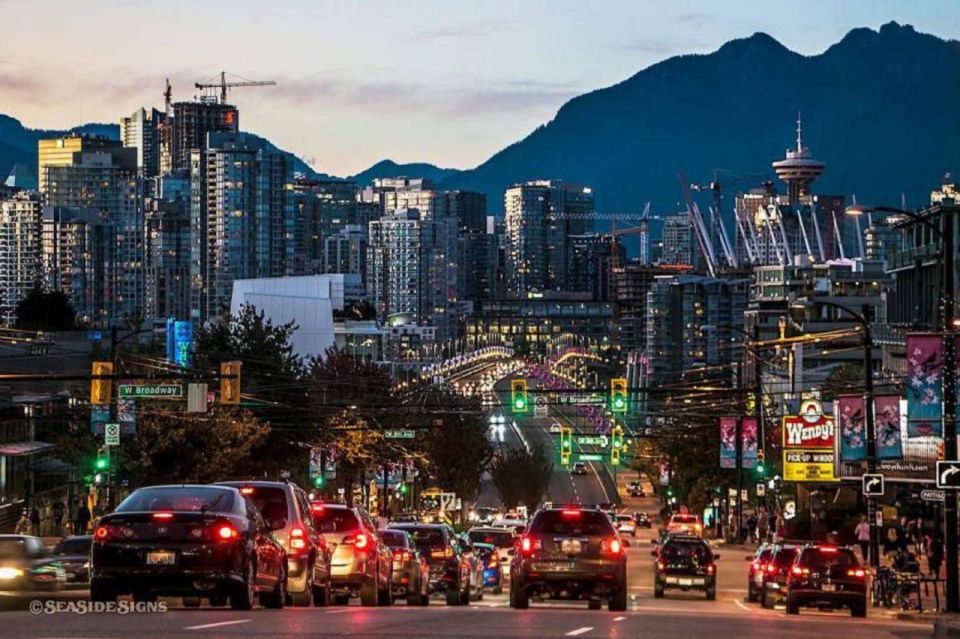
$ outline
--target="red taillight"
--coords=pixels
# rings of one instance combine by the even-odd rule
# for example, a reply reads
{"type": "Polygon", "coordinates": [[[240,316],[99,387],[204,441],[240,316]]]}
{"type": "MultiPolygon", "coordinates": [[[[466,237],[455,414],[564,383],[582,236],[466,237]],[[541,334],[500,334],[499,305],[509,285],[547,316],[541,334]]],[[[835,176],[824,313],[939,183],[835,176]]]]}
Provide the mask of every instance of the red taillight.
{"type": "Polygon", "coordinates": [[[533,546],[532,540],[528,537],[521,537],[521,552],[525,554],[529,554],[532,552],[533,546]]]}
{"type": "Polygon", "coordinates": [[[766,572],[769,574],[774,574],[776,571],[776,567],[775,565],[771,563],[766,566],[766,572]]]}
{"type": "Polygon", "coordinates": [[[859,578],[864,578],[866,573],[863,569],[857,568],[859,569],[851,569],[847,571],[847,575],[852,577],[859,578]]]}
{"type": "Polygon", "coordinates": [[[657,560],[659,561],[656,562],[657,569],[661,571],[665,569],[665,563],[662,561],[657,560]]]}
{"type": "Polygon", "coordinates": [[[621,553],[623,550],[623,545],[621,541],[617,539],[612,539],[608,540],[604,540],[602,543],[602,550],[616,555],[621,553]]]}
{"type": "Polygon", "coordinates": [[[291,551],[299,551],[306,548],[306,541],[304,538],[304,530],[300,528],[295,528],[291,530],[290,547],[291,551]]]}
{"type": "Polygon", "coordinates": [[[99,541],[104,541],[109,538],[110,532],[107,526],[100,526],[96,528],[94,534],[94,538],[99,541]]]}
{"type": "Polygon", "coordinates": [[[215,533],[216,538],[222,541],[227,541],[235,538],[239,535],[237,531],[231,524],[223,524],[216,527],[215,533]]]}
{"type": "Polygon", "coordinates": [[[367,548],[369,544],[369,538],[365,533],[361,533],[356,535],[355,542],[355,548],[359,550],[363,550],[367,548]]]}
{"type": "Polygon", "coordinates": [[[709,564],[706,568],[706,573],[709,575],[713,575],[715,572],[715,567],[713,564],[709,564]]]}
{"type": "Polygon", "coordinates": [[[324,505],[321,503],[313,503],[312,505],[311,503],[311,508],[312,512],[317,513],[322,513],[324,510],[324,505]]]}
{"type": "Polygon", "coordinates": [[[582,510],[572,509],[562,510],[562,515],[565,517],[580,517],[582,513],[582,510]]]}
{"type": "Polygon", "coordinates": [[[799,566],[794,565],[791,570],[792,574],[797,576],[806,575],[810,575],[810,570],[807,568],[803,568],[799,566]]]}
{"type": "Polygon", "coordinates": [[[819,551],[830,554],[838,552],[836,547],[828,546],[822,546],[818,548],[819,551]]]}
{"type": "Polygon", "coordinates": [[[174,513],[166,512],[153,512],[153,518],[156,519],[167,520],[172,519],[174,513]]]}
{"type": "Polygon", "coordinates": [[[246,495],[254,494],[253,493],[255,488],[247,486],[240,489],[241,494],[246,495]]]}
{"type": "Polygon", "coordinates": [[[752,567],[753,571],[762,571],[763,569],[763,564],[760,562],[753,562],[752,567]]]}

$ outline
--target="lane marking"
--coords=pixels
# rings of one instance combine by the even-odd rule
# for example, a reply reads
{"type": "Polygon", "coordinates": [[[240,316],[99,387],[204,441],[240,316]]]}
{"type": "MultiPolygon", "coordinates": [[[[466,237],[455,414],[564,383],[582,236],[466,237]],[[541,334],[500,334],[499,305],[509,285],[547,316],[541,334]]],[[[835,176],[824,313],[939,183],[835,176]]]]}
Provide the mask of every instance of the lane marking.
{"type": "Polygon", "coordinates": [[[745,611],[749,612],[751,609],[749,608],[739,600],[737,599],[733,599],[730,601],[732,601],[740,608],[745,611]]]}
{"type": "Polygon", "coordinates": [[[219,622],[205,624],[186,627],[185,630],[197,630],[241,624],[251,622],[253,619],[241,619],[237,620],[234,620],[219,622]]]}
{"type": "Polygon", "coordinates": [[[618,622],[623,621],[627,619],[627,617],[621,616],[620,617],[616,617],[612,620],[615,622],[618,622]]]}
{"type": "Polygon", "coordinates": [[[565,636],[577,636],[592,631],[594,627],[582,627],[566,633],[565,632],[565,636]]]}

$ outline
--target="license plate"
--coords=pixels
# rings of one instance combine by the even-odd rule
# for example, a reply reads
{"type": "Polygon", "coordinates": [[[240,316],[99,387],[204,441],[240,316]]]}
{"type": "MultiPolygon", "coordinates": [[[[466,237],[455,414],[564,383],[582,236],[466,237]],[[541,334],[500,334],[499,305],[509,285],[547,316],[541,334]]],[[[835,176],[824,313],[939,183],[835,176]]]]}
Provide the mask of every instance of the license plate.
{"type": "Polygon", "coordinates": [[[175,565],[176,555],[173,551],[153,551],[146,554],[146,565],[175,565]]]}
{"type": "Polygon", "coordinates": [[[577,540],[570,540],[568,539],[561,542],[561,549],[564,553],[569,554],[575,554],[581,552],[581,543],[577,540]]]}
{"type": "Polygon", "coordinates": [[[822,590],[826,592],[834,592],[835,588],[834,584],[822,584],[822,590]]]}

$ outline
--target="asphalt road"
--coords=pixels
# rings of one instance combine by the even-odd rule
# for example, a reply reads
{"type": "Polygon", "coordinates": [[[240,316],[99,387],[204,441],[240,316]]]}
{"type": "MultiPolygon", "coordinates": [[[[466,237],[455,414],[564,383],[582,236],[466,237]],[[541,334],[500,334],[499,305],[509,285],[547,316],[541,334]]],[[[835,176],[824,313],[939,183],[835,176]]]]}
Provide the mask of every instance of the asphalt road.
{"type": "MultiPolygon", "coordinates": [[[[709,634],[710,639],[837,637],[845,639],[932,637],[931,625],[880,618],[871,610],[867,620],[853,619],[845,612],[830,613],[805,611],[798,617],[787,617],[782,610],[766,610],[744,601],[747,564],[744,551],[719,547],[717,601],[707,602],[701,593],[669,594],[662,600],[653,599],[651,543],[655,531],[641,530],[628,549],[630,599],[627,612],[589,611],[584,603],[533,602],[529,611],[510,610],[506,593],[498,596],[490,594],[466,607],[449,607],[436,597],[427,608],[411,608],[399,603],[390,608],[362,608],[354,602],[348,607],[271,610],[257,609],[247,612],[207,608],[183,609],[175,599],[167,600],[171,607],[167,612],[118,614],[103,613],[79,614],[71,612],[35,615],[25,611],[0,613],[3,637],[99,637],[263,637],[290,636],[419,638],[424,637],[611,637],[675,638],[709,634]]],[[[653,503],[631,503],[631,509],[653,510],[653,503]]]]}

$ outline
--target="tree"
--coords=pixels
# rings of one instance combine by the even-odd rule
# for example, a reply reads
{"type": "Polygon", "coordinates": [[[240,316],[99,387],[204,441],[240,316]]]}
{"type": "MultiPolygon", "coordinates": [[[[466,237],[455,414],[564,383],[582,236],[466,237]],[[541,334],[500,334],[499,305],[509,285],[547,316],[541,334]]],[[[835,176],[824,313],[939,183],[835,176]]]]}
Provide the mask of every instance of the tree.
{"type": "Polygon", "coordinates": [[[504,506],[511,509],[522,503],[532,510],[539,504],[543,496],[548,490],[554,467],[542,445],[538,445],[528,452],[525,447],[510,448],[505,453],[494,460],[491,470],[492,479],[499,493],[504,506]]]}
{"type": "Polygon", "coordinates": [[[23,299],[18,302],[16,309],[16,327],[23,330],[52,331],[63,331],[76,329],[76,313],[66,293],[60,290],[48,291],[37,285],[23,299]]]}

